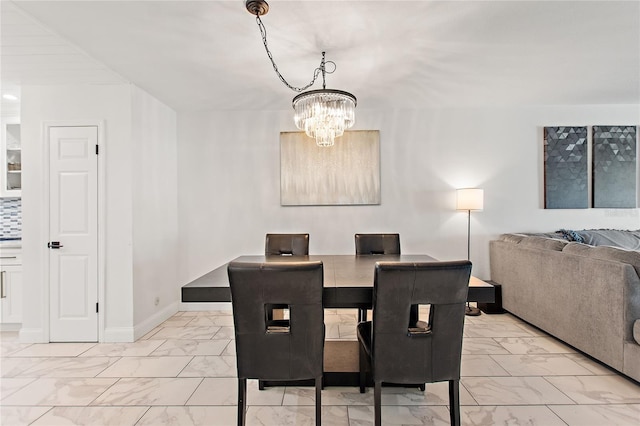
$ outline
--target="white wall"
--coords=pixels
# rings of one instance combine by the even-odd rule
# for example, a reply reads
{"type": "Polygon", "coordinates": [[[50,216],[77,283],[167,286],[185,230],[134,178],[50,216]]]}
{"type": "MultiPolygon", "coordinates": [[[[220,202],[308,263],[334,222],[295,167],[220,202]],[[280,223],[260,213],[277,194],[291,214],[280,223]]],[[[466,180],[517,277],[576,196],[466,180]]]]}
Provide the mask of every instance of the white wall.
{"type": "Polygon", "coordinates": [[[41,174],[47,159],[43,158],[45,138],[42,134],[44,122],[76,123],[85,121],[96,122],[102,120],[104,140],[100,140],[106,165],[105,200],[107,210],[105,228],[109,237],[105,249],[106,273],[104,308],[105,328],[117,330],[131,327],[133,315],[132,294],[132,227],[130,142],[131,136],[131,89],[129,85],[98,86],[23,86],[21,114],[23,141],[23,246],[24,294],[23,321],[20,338],[25,341],[48,341],[48,300],[45,292],[48,281],[45,244],[49,241],[46,215],[48,207],[43,204],[48,177],[41,174]]]}
{"type": "Polygon", "coordinates": [[[380,206],[343,206],[281,207],[279,203],[279,132],[294,130],[291,111],[212,112],[184,113],[178,115],[178,162],[180,251],[181,255],[180,282],[186,283],[240,254],[259,254],[263,252],[265,232],[309,232],[311,253],[354,253],[353,235],[357,232],[400,232],[403,253],[428,253],[442,260],[466,258],[467,213],[455,211],[455,188],[480,187],[485,189],[485,209],[471,216],[471,259],[474,263],[474,276],[489,278],[488,242],[502,233],[594,228],[640,228],[640,211],[636,209],[543,210],[543,154],[542,127],[555,125],[640,124],[640,106],[630,106],[586,106],[510,108],[476,108],[372,111],[358,109],[356,129],[380,129],[382,202],[380,206]]]}
{"type": "Polygon", "coordinates": [[[177,310],[180,292],[176,277],[177,270],[176,117],[174,112],[135,86],[124,84],[95,86],[24,86],[22,90],[23,178],[23,244],[24,300],[21,341],[48,341],[48,299],[46,293],[48,282],[45,244],[48,240],[47,208],[44,204],[48,178],[41,173],[46,160],[43,156],[45,139],[42,134],[43,123],[51,122],[71,124],[101,122],[101,165],[104,169],[104,223],[98,224],[105,236],[103,297],[102,302],[104,322],[100,338],[105,341],[132,341],[177,310]],[[160,299],[158,305],[153,304],[156,297],[160,299]]]}
{"type": "Polygon", "coordinates": [[[135,332],[135,339],[139,338],[159,323],[175,313],[178,309],[180,291],[177,282],[178,250],[177,172],[176,113],[171,109],[134,85],[132,90],[133,112],[132,164],[133,204],[133,300],[135,332]]]}

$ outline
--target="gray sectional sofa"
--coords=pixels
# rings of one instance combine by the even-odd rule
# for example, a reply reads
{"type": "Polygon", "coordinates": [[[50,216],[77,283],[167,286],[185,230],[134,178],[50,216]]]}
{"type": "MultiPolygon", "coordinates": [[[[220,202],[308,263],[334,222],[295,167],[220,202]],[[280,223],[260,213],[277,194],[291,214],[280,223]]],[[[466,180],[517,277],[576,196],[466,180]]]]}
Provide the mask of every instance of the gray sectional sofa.
{"type": "Polygon", "coordinates": [[[492,281],[502,286],[503,307],[508,311],[637,381],[640,381],[640,231],[591,230],[587,231],[565,231],[549,234],[503,234],[496,240],[490,242],[490,264],[492,281]],[[613,246],[621,245],[627,248],[613,246]]]}

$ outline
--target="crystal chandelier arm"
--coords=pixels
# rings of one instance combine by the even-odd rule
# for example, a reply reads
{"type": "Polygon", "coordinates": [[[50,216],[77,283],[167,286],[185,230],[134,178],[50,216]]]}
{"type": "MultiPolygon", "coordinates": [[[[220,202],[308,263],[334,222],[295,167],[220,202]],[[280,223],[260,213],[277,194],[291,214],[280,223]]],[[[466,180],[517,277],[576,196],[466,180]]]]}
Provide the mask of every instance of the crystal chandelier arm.
{"type": "Polygon", "coordinates": [[[260,18],[260,14],[256,13],[256,21],[259,28],[267,55],[270,60],[274,70],[281,81],[290,89],[297,92],[301,92],[314,85],[320,73],[322,73],[323,81],[323,88],[325,88],[325,83],[326,63],[330,63],[334,65],[334,70],[327,73],[333,73],[335,70],[335,63],[332,61],[325,62],[325,52],[322,52],[322,59],[319,67],[314,70],[314,76],[310,83],[302,87],[296,87],[289,84],[279,71],[272,54],[268,47],[266,29],[260,18]]]}

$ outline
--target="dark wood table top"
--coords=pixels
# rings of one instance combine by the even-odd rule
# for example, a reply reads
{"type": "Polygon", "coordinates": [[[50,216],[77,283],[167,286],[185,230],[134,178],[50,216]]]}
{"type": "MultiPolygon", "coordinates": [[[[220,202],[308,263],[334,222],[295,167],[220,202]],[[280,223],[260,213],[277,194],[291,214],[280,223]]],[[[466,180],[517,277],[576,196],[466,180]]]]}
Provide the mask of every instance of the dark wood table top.
{"type": "MultiPolygon", "coordinates": [[[[265,262],[309,261],[322,260],[324,269],[324,296],[325,306],[329,308],[370,308],[372,303],[375,263],[379,261],[422,262],[438,261],[429,255],[404,255],[319,255],[301,256],[240,256],[233,261],[256,262],[260,263],[265,262]]],[[[182,287],[182,302],[231,302],[231,297],[227,272],[228,263],[219,267],[182,287]]],[[[495,302],[494,285],[471,276],[468,300],[479,302],[495,302]]]]}

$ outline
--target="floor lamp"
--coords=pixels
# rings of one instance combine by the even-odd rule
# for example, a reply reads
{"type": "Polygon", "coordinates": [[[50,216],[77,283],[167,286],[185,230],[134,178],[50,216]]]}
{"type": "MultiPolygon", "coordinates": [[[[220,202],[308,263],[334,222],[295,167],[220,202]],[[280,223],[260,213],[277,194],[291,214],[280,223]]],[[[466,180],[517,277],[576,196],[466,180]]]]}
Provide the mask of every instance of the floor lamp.
{"type": "MultiPolygon", "coordinates": [[[[467,242],[467,260],[470,260],[470,219],[471,211],[479,211],[483,210],[483,202],[484,196],[483,189],[475,188],[464,188],[462,189],[457,189],[457,195],[456,210],[467,211],[468,215],[467,242]]],[[[478,308],[470,306],[468,301],[465,312],[466,315],[476,316],[482,314],[478,308]]]]}

